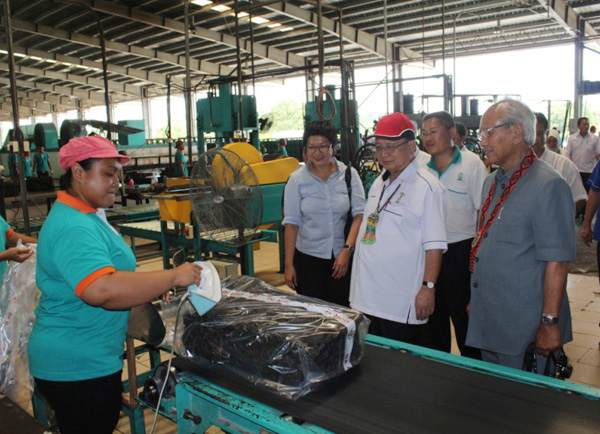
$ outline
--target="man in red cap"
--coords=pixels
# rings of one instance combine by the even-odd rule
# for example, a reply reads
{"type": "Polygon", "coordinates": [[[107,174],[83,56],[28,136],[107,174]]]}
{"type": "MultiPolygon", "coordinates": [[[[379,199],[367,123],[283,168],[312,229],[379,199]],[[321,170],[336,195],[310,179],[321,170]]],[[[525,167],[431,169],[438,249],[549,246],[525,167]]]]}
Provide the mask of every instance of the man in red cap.
{"type": "Polygon", "coordinates": [[[393,113],[382,118],[378,123],[374,133],[377,158],[384,170],[371,187],[357,241],[352,272],[350,301],[352,307],[366,314],[371,320],[369,333],[422,346],[431,346],[430,336],[426,324],[434,309],[435,301],[435,286],[440,268],[442,255],[447,247],[445,222],[446,214],[446,199],[444,189],[440,182],[425,169],[421,168],[415,157],[416,144],[413,123],[402,113],[393,113]]]}

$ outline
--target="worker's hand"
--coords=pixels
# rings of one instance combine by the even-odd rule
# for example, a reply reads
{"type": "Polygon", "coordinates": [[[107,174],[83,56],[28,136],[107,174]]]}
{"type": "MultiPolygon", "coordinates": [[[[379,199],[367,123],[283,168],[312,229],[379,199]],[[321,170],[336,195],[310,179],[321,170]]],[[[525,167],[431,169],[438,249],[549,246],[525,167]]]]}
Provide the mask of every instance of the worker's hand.
{"type": "Polygon", "coordinates": [[[174,287],[185,287],[189,286],[193,284],[200,285],[201,277],[201,273],[202,267],[197,264],[187,262],[177,267],[174,271],[175,275],[174,287]]]}
{"type": "Polygon", "coordinates": [[[466,307],[466,311],[467,315],[470,315],[470,300],[466,307]]]}
{"type": "Polygon", "coordinates": [[[592,241],[593,237],[593,231],[592,231],[590,226],[586,225],[585,224],[581,232],[581,237],[587,246],[591,246],[592,241]]]}
{"type": "Polygon", "coordinates": [[[540,324],[536,337],[535,344],[536,342],[536,351],[544,356],[548,356],[550,352],[553,352],[557,350],[561,347],[561,335],[560,330],[558,324],[554,325],[550,325],[540,324]]]}
{"type": "Polygon", "coordinates": [[[34,253],[34,249],[28,248],[11,247],[5,251],[7,261],[8,260],[15,261],[21,263],[28,259],[34,253]]]}
{"type": "Polygon", "coordinates": [[[415,300],[416,318],[419,320],[424,320],[434,313],[435,299],[435,289],[422,286],[417,295],[415,300]]]}
{"type": "Polygon", "coordinates": [[[332,277],[335,279],[339,279],[345,276],[348,270],[352,255],[349,250],[344,248],[340,253],[335,260],[332,268],[333,270],[332,277]]]}
{"type": "Polygon", "coordinates": [[[290,288],[295,290],[297,285],[297,277],[295,267],[292,265],[286,265],[284,275],[286,284],[290,287],[290,288]]]}

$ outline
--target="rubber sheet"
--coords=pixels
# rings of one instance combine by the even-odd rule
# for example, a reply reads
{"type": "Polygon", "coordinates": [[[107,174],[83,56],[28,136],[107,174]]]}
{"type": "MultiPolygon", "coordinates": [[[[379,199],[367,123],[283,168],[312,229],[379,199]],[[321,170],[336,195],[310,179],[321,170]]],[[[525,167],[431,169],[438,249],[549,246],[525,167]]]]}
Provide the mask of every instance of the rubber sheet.
{"type": "MultiPolygon", "coordinates": [[[[428,359],[402,351],[367,345],[362,363],[339,378],[298,400],[293,402],[260,390],[250,384],[223,374],[218,369],[195,372],[204,378],[223,387],[274,408],[297,419],[309,422],[336,433],[487,433],[598,433],[600,425],[600,402],[583,396],[497,377],[428,359]]],[[[194,369],[185,363],[179,367],[189,371],[194,369]]]]}

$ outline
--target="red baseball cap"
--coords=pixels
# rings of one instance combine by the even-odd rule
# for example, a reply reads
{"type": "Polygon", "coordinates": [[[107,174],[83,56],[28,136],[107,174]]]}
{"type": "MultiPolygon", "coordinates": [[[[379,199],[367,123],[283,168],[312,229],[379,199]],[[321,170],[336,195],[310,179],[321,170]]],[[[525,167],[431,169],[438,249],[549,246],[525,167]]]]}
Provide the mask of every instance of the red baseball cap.
{"type": "Polygon", "coordinates": [[[60,148],[58,159],[59,165],[63,170],[69,169],[74,163],[85,160],[89,158],[118,158],[122,165],[130,161],[129,157],[119,154],[115,146],[107,139],[97,135],[95,136],[84,136],[70,139],[67,144],[60,148]]]}
{"type": "Polygon", "coordinates": [[[398,139],[402,137],[406,138],[415,139],[415,133],[412,121],[405,115],[401,113],[393,113],[383,117],[378,121],[373,135],[368,138],[377,137],[389,139],[398,139]]]}

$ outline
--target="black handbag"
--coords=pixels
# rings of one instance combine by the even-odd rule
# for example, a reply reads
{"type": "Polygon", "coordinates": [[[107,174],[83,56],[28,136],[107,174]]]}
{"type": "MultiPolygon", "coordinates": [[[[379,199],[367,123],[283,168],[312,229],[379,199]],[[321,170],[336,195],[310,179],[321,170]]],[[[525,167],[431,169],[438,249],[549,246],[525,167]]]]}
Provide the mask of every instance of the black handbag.
{"type": "MultiPolygon", "coordinates": [[[[543,375],[563,380],[571,377],[573,369],[562,346],[560,349],[555,352],[550,353],[546,360],[543,375]],[[554,369],[551,371],[551,365],[554,364],[554,369]]],[[[537,363],[537,354],[535,344],[533,341],[527,348],[523,362],[523,370],[535,373],[539,373],[537,363]]]]}
{"type": "Polygon", "coordinates": [[[353,221],[351,197],[352,193],[351,178],[351,167],[352,166],[348,165],[345,174],[345,181],[347,186],[349,201],[350,206],[347,214],[346,221],[344,229],[344,242],[347,238],[353,221]]]}

